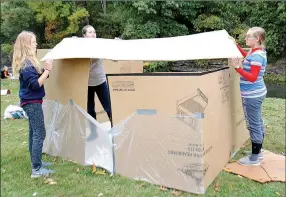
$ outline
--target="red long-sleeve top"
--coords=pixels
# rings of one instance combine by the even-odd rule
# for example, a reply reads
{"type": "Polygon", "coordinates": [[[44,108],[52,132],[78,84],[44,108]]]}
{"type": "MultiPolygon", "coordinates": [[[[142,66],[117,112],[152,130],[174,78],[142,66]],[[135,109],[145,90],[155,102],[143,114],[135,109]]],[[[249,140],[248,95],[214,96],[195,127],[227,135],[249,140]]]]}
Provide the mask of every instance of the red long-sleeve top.
{"type": "MultiPolygon", "coordinates": [[[[236,70],[239,74],[247,80],[251,82],[255,82],[257,79],[261,68],[260,66],[252,65],[251,64],[251,69],[250,73],[246,71],[241,67],[240,67],[237,69],[236,70]]],[[[237,46],[239,50],[243,56],[244,57],[245,57],[249,54],[245,51],[237,44],[237,46]]],[[[250,51],[249,55],[256,51],[257,50],[262,50],[262,48],[254,48],[250,51]]]]}

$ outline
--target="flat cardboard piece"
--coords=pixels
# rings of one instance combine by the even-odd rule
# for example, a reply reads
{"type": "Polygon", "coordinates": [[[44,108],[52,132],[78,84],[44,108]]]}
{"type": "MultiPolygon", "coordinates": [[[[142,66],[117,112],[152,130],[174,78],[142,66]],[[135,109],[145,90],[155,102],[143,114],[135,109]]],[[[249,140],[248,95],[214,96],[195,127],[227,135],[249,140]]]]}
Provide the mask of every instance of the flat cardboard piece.
{"type": "Polygon", "coordinates": [[[53,48],[51,52],[46,55],[41,61],[51,58],[52,59],[87,58],[97,58],[113,60],[130,60],[153,61],[173,61],[197,59],[213,59],[222,58],[243,57],[237,47],[230,38],[228,32],[224,30],[205,32],[191,35],[163,38],[140,39],[130,40],[121,40],[97,38],[65,38],[53,48]]]}
{"type": "Polygon", "coordinates": [[[285,156],[272,153],[272,152],[265,150],[263,151],[264,159],[260,160],[261,164],[260,166],[245,166],[241,165],[236,162],[231,163],[226,165],[224,169],[225,171],[240,175],[259,182],[264,183],[274,181],[278,181],[285,182],[285,172],[286,174],[285,165],[285,156]]]}
{"type": "MultiPolygon", "coordinates": [[[[230,159],[232,143],[231,124],[230,93],[229,87],[230,80],[229,69],[224,69],[204,75],[193,73],[186,73],[182,74],[174,73],[163,74],[157,73],[137,75],[108,75],[108,80],[110,89],[113,125],[116,125],[124,121],[138,110],[155,110],[160,118],[162,113],[164,117],[173,116],[187,116],[176,119],[176,122],[166,119],[158,121],[150,116],[133,123],[128,123],[131,119],[123,126],[128,128],[132,133],[128,135],[120,132],[114,139],[116,145],[124,140],[124,144],[114,152],[116,160],[115,164],[117,173],[135,179],[147,180],[154,184],[161,184],[167,187],[174,188],[195,193],[204,193],[206,189],[227,163],[230,159]],[[166,172],[174,173],[174,168],[166,166],[163,170],[161,163],[150,158],[157,158],[162,160],[169,155],[165,152],[159,151],[154,151],[159,149],[172,150],[173,145],[172,140],[177,140],[182,142],[176,150],[186,154],[190,154],[192,150],[199,150],[201,147],[205,153],[202,158],[199,168],[207,169],[202,179],[199,187],[194,185],[194,182],[189,182],[180,176],[176,177],[169,177],[166,172]],[[185,136],[189,134],[193,138],[191,128],[197,130],[198,124],[190,116],[196,115],[196,113],[203,113],[201,138],[203,143],[200,146],[196,141],[185,136]],[[144,163],[145,158],[151,159],[149,167],[135,164],[134,162],[144,163]],[[185,129],[181,124],[189,126],[189,131],[185,129]],[[157,143],[145,143],[150,141],[157,141],[157,143]],[[160,174],[156,179],[154,174],[160,174]],[[138,174],[143,169],[144,173],[138,174]],[[151,150],[146,152],[143,150],[151,150]]],[[[195,162],[195,158],[177,156],[181,167],[185,165],[189,162],[195,162]]],[[[168,157],[165,162],[169,161],[171,164],[176,159],[168,157]]],[[[187,166],[184,171],[189,170],[187,166]]]]}

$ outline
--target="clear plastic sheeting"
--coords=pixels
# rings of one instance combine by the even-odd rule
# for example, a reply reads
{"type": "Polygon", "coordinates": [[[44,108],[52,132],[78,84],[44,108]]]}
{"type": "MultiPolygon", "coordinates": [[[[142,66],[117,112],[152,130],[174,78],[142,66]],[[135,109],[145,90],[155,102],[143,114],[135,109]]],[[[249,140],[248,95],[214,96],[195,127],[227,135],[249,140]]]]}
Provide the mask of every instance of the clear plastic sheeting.
{"type": "Polygon", "coordinates": [[[175,115],[159,114],[154,110],[137,110],[137,112],[120,124],[115,126],[112,130],[114,139],[115,165],[115,173],[134,179],[146,181],[154,184],[199,194],[205,193],[204,178],[209,168],[208,164],[204,162],[203,132],[202,124],[203,116],[199,113],[196,115],[175,115]],[[191,124],[187,124],[190,122],[195,123],[196,127],[191,124]]]}
{"type": "Polygon", "coordinates": [[[112,137],[110,129],[106,129],[86,112],[77,105],[71,101],[71,102],[64,106],[59,103],[60,102],[54,101],[44,100],[43,105],[43,109],[45,117],[46,133],[46,138],[44,142],[43,151],[48,154],[61,157],[84,165],[95,165],[104,169],[111,173],[114,173],[114,168],[112,144],[112,137]]]}

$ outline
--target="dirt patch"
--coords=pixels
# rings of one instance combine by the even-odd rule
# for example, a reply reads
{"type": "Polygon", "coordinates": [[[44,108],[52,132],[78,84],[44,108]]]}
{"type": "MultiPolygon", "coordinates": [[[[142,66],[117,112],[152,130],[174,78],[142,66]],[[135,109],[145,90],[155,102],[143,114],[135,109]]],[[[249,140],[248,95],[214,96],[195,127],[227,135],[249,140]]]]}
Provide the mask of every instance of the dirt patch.
{"type": "Polygon", "coordinates": [[[277,61],[273,64],[269,64],[266,70],[266,73],[269,74],[274,74],[285,75],[286,71],[286,58],[283,58],[277,61]]]}

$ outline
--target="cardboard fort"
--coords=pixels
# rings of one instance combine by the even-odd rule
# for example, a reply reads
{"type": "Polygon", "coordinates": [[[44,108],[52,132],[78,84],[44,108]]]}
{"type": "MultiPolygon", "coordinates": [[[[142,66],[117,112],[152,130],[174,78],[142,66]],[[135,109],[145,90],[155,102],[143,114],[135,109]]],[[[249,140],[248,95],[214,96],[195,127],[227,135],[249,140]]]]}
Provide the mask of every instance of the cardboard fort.
{"type": "Polygon", "coordinates": [[[249,138],[246,130],[239,89],[239,76],[226,65],[222,68],[208,72],[184,73],[120,73],[107,75],[111,101],[112,115],[112,129],[106,129],[86,113],[87,83],[88,78],[89,58],[100,58],[121,61],[161,61],[195,59],[210,59],[242,57],[226,31],[222,30],[192,35],[169,38],[133,40],[85,39],[74,39],[66,38],[43,57],[41,61],[51,58],[55,59],[53,69],[50,75],[50,79],[46,81],[46,103],[57,103],[45,105],[44,111],[46,119],[47,133],[44,148],[44,152],[71,160],[75,162],[87,165],[95,164],[111,172],[134,179],[147,181],[151,183],[194,193],[204,194],[207,188],[228,162],[231,157],[243,144],[249,138]],[[82,48],[88,49],[83,53],[82,48]]]}

